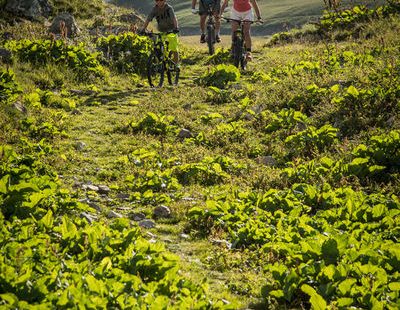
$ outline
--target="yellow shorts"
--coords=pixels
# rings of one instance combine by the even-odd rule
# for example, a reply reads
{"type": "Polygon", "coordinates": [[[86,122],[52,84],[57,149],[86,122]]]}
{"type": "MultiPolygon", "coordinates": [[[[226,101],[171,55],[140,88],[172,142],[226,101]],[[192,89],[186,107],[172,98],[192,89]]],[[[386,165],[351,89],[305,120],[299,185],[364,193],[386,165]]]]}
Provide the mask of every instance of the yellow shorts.
{"type": "Polygon", "coordinates": [[[164,35],[164,40],[168,42],[168,48],[170,51],[177,52],[178,50],[178,35],[174,33],[171,33],[164,35]]]}

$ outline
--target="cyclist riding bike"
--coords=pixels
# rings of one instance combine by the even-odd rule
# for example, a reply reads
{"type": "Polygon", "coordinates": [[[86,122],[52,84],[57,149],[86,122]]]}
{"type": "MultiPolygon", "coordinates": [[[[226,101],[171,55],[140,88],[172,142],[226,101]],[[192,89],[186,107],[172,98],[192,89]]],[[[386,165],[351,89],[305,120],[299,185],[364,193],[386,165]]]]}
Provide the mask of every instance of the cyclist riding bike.
{"type": "Polygon", "coordinates": [[[216,35],[215,39],[217,43],[221,42],[220,33],[220,21],[219,14],[221,6],[220,4],[220,0],[200,0],[199,3],[199,11],[196,10],[196,8],[197,0],[192,0],[192,12],[193,14],[197,14],[197,12],[200,16],[200,28],[201,32],[200,43],[205,43],[206,41],[206,37],[205,33],[206,27],[206,20],[209,6],[211,5],[215,19],[215,27],[216,35]]]}
{"type": "Polygon", "coordinates": [[[178,39],[177,32],[179,32],[178,23],[175,13],[172,7],[168,4],[166,0],[155,0],[155,5],[152,9],[145,22],[142,29],[139,33],[145,32],[148,25],[154,18],[157,20],[158,31],[165,33],[165,39],[168,43],[168,49],[173,52],[173,59],[176,64],[179,64],[179,58],[178,39]],[[172,32],[174,33],[167,33],[172,32]]]}
{"type": "MultiPolygon", "coordinates": [[[[243,21],[244,25],[243,29],[244,31],[244,38],[247,51],[246,56],[248,61],[252,60],[251,49],[252,46],[250,30],[251,26],[251,21],[254,21],[254,9],[258,21],[261,21],[261,16],[259,8],[256,0],[233,0],[233,4],[230,15],[230,19],[243,21]]],[[[239,23],[235,21],[231,21],[232,35],[232,41],[235,33],[239,27],[239,23]]],[[[230,1],[228,0],[224,0],[220,11],[221,16],[230,1]]]]}

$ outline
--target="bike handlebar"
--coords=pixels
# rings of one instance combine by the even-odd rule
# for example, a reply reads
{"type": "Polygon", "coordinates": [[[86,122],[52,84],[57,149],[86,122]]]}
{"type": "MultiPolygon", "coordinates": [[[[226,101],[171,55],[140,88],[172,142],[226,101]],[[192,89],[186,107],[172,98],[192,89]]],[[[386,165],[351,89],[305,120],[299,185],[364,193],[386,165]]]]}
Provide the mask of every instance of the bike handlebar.
{"type": "Polygon", "coordinates": [[[256,23],[263,24],[264,22],[264,21],[260,19],[261,20],[240,20],[229,18],[222,16],[220,17],[228,22],[229,22],[233,21],[236,22],[240,24],[244,22],[247,22],[253,24],[251,23],[256,23]]]}
{"type": "Polygon", "coordinates": [[[164,32],[154,32],[150,31],[138,32],[138,35],[142,35],[150,37],[156,36],[160,36],[164,34],[175,34],[179,33],[179,29],[175,29],[170,31],[164,32]]]}

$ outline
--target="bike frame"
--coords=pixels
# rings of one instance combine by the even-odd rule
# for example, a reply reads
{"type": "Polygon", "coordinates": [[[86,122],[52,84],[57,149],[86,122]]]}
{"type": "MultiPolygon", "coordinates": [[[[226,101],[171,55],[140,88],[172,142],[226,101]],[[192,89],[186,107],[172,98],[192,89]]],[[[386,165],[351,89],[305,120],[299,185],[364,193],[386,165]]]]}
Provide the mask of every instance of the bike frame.
{"type": "Polygon", "coordinates": [[[152,40],[153,44],[153,48],[149,56],[148,73],[149,84],[153,87],[162,86],[164,79],[164,72],[166,71],[169,84],[174,85],[178,84],[179,74],[179,70],[176,65],[177,65],[172,58],[168,47],[168,43],[166,40],[167,35],[175,32],[171,32],[163,33],[162,32],[156,33],[151,32],[144,34],[152,40]],[[153,55],[162,63],[162,67],[157,70],[157,72],[160,76],[160,81],[158,85],[154,85],[150,77],[149,68],[153,55]]]}
{"type": "Polygon", "coordinates": [[[255,21],[249,20],[239,20],[223,17],[222,18],[228,22],[234,22],[238,23],[238,28],[234,33],[232,38],[233,48],[232,52],[233,54],[234,66],[239,67],[240,66],[244,71],[246,68],[247,62],[246,55],[247,51],[245,42],[244,33],[244,27],[245,23],[249,23],[251,24],[255,23],[255,21]]]}
{"type": "Polygon", "coordinates": [[[212,4],[207,5],[209,6],[203,5],[207,7],[207,18],[206,25],[207,33],[206,40],[208,47],[210,56],[211,55],[213,55],[215,51],[216,35],[215,31],[216,27],[216,23],[212,4]]]}
{"type": "Polygon", "coordinates": [[[161,59],[165,61],[169,56],[168,53],[168,45],[166,41],[164,40],[164,36],[166,36],[166,33],[150,33],[148,36],[152,39],[153,43],[153,52],[161,59]]]}

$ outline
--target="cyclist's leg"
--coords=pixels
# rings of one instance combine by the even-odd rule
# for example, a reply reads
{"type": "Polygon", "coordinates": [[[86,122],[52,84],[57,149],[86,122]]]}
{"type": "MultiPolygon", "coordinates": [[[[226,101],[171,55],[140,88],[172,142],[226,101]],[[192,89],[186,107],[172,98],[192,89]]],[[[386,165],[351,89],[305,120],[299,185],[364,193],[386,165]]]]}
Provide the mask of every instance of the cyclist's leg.
{"type": "Polygon", "coordinates": [[[247,51],[249,51],[251,52],[252,43],[250,31],[251,23],[249,22],[244,22],[243,24],[244,38],[247,51]]]}
{"type": "MultiPolygon", "coordinates": [[[[249,22],[244,22],[243,27],[244,36],[245,44],[247,52],[247,56],[246,56],[250,61],[252,58],[251,54],[252,48],[252,43],[250,30],[251,26],[251,23],[249,22]]],[[[243,13],[243,20],[247,20],[252,21],[254,20],[254,15],[252,10],[246,11],[248,12],[243,13]]]]}
{"type": "MultiPolygon", "coordinates": [[[[235,37],[235,34],[239,27],[239,23],[234,21],[231,21],[231,30],[232,46],[231,51],[233,51],[233,45],[235,37]]],[[[233,8],[231,9],[230,18],[236,20],[241,20],[241,17],[240,12],[238,12],[234,9],[233,8]]]]}
{"type": "Polygon", "coordinates": [[[216,36],[217,42],[220,42],[220,24],[221,26],[219,15],[221,7],[221,5],[220,0],[216,0],[216,2],[213,9],[214,14],[215,18],[215,24],[216,36]]]}
{"type": "Polygon", "coordinates": [[[206,42],[205,27],[206,29],[205,23],[206,25],[206,19],[207,15],[200,15],[200,28],[201,32],[200,43],[204,43],[206,42]]]}
{"type": "Polygon", "coordinates": [[[203,1],[200,1],[199,4],[200,25],[201,35],[200,39],[200,43],[205,43],[205,30],[206,28],[205,23],[206,25],[207,10],[205,6],[204,5],[203,1]]]}
{"type": "Polygon", "coordinates": [[[202,34],[206,33],[205,32],[205,27],[207,15],[206,14],[202,14],[201,16],[200,14],[200,29],[202,34]]]}

